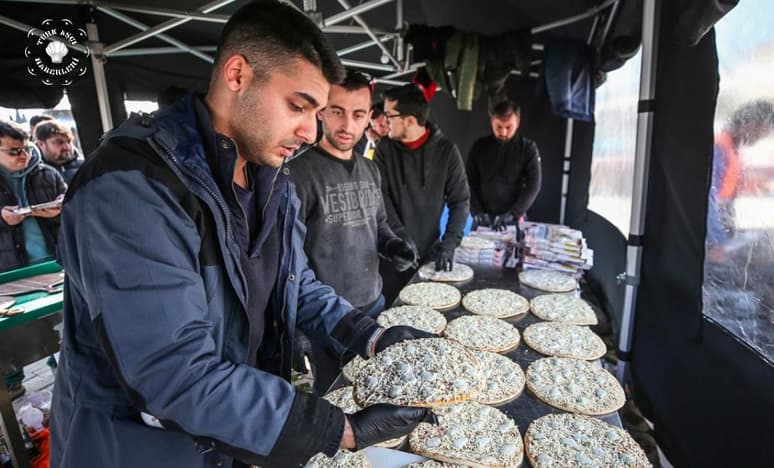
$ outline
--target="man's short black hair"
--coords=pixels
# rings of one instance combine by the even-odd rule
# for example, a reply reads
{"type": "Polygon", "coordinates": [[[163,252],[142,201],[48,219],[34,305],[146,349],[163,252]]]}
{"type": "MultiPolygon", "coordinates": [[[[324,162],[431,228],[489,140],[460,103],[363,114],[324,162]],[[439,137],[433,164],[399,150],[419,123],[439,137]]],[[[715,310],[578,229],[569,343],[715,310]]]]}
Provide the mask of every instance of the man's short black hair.
{"type": "Polygon", "coordinates": [[[396,101],[395,109],[402,115],[406,116],[410,115],[415,117],[419,125],[423,126],[428,122],[430,113],[430,107],[421,90],[414,84],[407,84],[405,85],[387,90],[383,94],[384,99],[396,101]]]}
{"type": "Polygon", "coordinates": [[[733,147],[736,149],[743,145],[751,145],[755,143],[760,139],[768,136],[774,133],[774,102],[762,99],[746,103],[735,111],[729,120],[726,129],[731,136],[733,147]]]}
{"type": "Polygon", "coordinates": [[[21,141],[26,140],[30,137],[26,130],[19,125],[14,122],[5,120],[0,120],[0,138],[7,137],[12,139],[21,141]]]}
{"type": "Polygon", "coordinates": [[[514,114],[520,117],[521,111],[520,106],[511,100],[503,100],[493,105],[490,111],[490,116],[496,118],[501,119],[508,119],[514,114]]]}
{"type": "Polygon", "coordinates": [[[29,124],[32,128],[33,127],[37,126],[40,122],[45,121],[50,121],[55,119],[52,116],[43,114],[33,115],[29,120],[29,124]]]}
{"type": "Polygon", "coordinates": [[[358,71],[347,69],[344,80],[337,85],[344,87],[348,91],[355,91],[364,88],[369,88],[369,101],[372,94],[372,81],[370,77],[358,71]]]}
{"type": "Polygon", "coordinates": [[[72,139],[72,134],[70,130],[59,122],[54,120],[41,123],[35,127],[34,134],[36,141],[42,141],[44,142],[50,138],[58,135],[63,136],[69,139],[72,139]]]}
{"type": "Polygon", "coordinates": [[[371,119],[375,119],[379,117],[384,114],[384,112],[383,108],[384,104],[383,101],[379,101],[371,106],[371,113],[372,111],[371,119]]]}
{"type": "Polygon", "coordinates": [[[290,64],[294,59],[303,58],[319,68],[329,83],[338,83],[344,78],[345,70],[335,50],[318,27],[304,14],[288,5],[274,0],[258,0],[245,5],[234,13],[223,28],[217,52],[214,70],[219,69],[228,58],[235,54],[244,56],[253,69],[260,81],[265,80],[273,69],[290,64]]]}

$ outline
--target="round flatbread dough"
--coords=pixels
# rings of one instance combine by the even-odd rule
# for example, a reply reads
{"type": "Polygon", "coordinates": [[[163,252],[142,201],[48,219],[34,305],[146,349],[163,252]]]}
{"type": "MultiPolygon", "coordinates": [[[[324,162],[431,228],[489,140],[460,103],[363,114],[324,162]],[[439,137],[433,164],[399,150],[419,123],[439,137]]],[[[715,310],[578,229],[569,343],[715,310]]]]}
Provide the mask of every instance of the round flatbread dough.
{"type": "Polygon", "coordinates": [[[569,275],[555,271],[535,270],[527,270],[519,273],[519,282],[527,286],[537,289],[550,292],[569,292],[573,291],[577,288],[578,284],[577,280],[573,277],[569,275]]]}
{"type": "Polygon", "coordinates": [[[518,346],[520,339],[518,330],[508,322],[493,317],[472,315],[458,317],[449,323],[444,331],[444,335],[471,349],[501,353],[514,349],[518,346]]]}
{"type": "Polygon", "coordinates": [[[452,271],[435,271],[435,262],[431,262],[422,266],[418,271],[419,277],[424,280],[440,282],[462,282],[467,281],[473,278],[474,272],[472,268],[464,264],[454,262],[452,271]]]}
{"type": "Polygon", "coordinates": [[[354,382],[359,372],[360,372],[367,361],[357,354],[356,356],[347,363],[342,369],[342,373],[345,378],[350,382],[354,382]]]}
{"type": "Polygon", "coordinates": [[[436,425],[421,423],[409,435],[410,448],[414,453],[445,462],[454,463],[472,467],[493,468],[517,468],[523,460],[523,445],[520,433],[513,420],[500,410],[472,401],[462,403],[434,410],[440,422],[436,425]]]}
{"type": "Polygon", "coordinates": [[[399,298],[404,304],[411,305],[419,305],[429,307],[438,310],[448,310],[454,308],[459,304],[461,297],[460,291],[453,286],[435,282],[424,282],[411,284],[403,288],[399,294],[399,298]]]}
{"type": "Polygon", "coordinates": [[[520,295],[508,290],[500,289],[480,289],[469,292],[465,295],[462,300],[463,307],[474,314],[481,315],[490,316],[498,318],[506,318],[526,314],[529,309],[529,301],[520,295]]]}
{"type": "Polygon", "coordinates": [[[384,311],[378,316],[377,321],[380,325],[386,328],[396,326],[405,325],[434,334],[440,334],[445,328],[447,324],[446,318],[439,312],[431,308],[423,306],[398,306],[384,311]]]}
{"type": "Polygon", "coordinates": [[[625,393],[616,378],[597,364],[578,359],[551,357],[537,360],[530,364],[526,371],[527,387],[533,394],[546,403],[557,408],[571,412],[590,415],[604,415],[617,411],[625,404],[625,393]]]}
{"type": "Polygon", "coordinates": [[[588,360],[595,360],[600,358],[607,352],[606,347],[601,338],[586,327],[556,322],[540,322],[528,326],[523,332],[524,342],[531,348],[542,354],[550,356],[565,357],[588,360]]]}
{"type": "Polygon", "coordinates": [[[441,462],[432,459],[421,462],[414,463],[407,465],[402,468],[465,468],[463,465],[441,462]]]}
{"type": "Polygon", "coordinates": [[[366,362],[354,381],[354,397],[356,402],[363,407],[378,403],[387,403],[404,406],[434,407],[446,405],[468,400],[479,393],[484,384],[483,377],[477,368],[478,362],[471,352],[457,343],[443,338],[426,338],[400,342],[388,347],[366,362]]]}
{"type": "Polygon", "coordinates": [[[625,430],[592,417],[572,414],[549,414],[533,421],[526,432],[524,446],[530,465],[535,468],[543,468],[577,466],[583,466],[613,468],[623,467],[636,468],[648,468],[652,466],[642,449],[625,430]]]}
{"type": "Polygon", "coordinates": [[[308,461],[304,468],[370,468],[372,466],[363,452],[352,452],[344,450],[339,450],[331,459],[322,453],[318,453],[308,461]]]}
{"type": "Polygon", "coordinates": [[[523,391],[525,384],[525,374],[516,362],[505,356],[487,351],[476,351],[475,355],[479,363],[479,369],[484,377],[485,386],[474,400],[484,404],[495,406],[503,404],[516,399],[523,391]]]}
{"type": "Polygon", "coordinates": [[[593,309],[582,299],[571,295],[561,294],[548,294],[535,297],[530,302],[530,308],[535,316],[544,320],[580,325],[596,325],[598,321],[593,309]]]}

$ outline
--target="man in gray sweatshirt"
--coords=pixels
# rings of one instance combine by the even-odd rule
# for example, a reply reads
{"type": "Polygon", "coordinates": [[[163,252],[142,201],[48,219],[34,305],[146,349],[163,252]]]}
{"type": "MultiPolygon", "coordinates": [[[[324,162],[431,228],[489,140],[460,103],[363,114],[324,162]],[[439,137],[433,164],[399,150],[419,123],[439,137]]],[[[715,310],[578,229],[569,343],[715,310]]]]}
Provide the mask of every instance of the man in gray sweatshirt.
{"type": "MultiPolygon", "coordinates": [[[[374,317],[384,309],[384,298],[382,294],[382,280],[379,274],[379,255],[392,262],[397,271],[406,271],[418,260],[414,246],[395,235],[389,226],[383,202],[379,170],[373,162],[354,152],[353,148],[363,135],[371,114],[370,107],[372,91],[369,80],[360,73],[349,71],[344,82],[338,85],[331,85],[327,107],[317,114],[322,123],[323,138],[317,143],[288,163],[291,180],[301,201],[299,216],[308,229],[304,247],[311,267],[318,279],[331,286],[354,306],[374,317]]],[[[340,368],[338,360],[325,347],[313,345],[312,361],[315,378],[315,390],[322,394],[336,377],[340,368]]]]}

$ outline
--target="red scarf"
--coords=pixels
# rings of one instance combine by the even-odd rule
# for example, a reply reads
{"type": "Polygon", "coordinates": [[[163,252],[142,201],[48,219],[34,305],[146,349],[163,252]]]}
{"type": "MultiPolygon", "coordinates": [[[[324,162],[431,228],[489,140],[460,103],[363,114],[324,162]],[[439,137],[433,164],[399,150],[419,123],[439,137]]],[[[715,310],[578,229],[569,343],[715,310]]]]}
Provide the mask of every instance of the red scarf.
{"type": "Polygon", "coordinates": [[[404,141],[403,144],[411,150],[415,150],[418,149],[427,142],[430,136],[431,132],[429,128],[428,128],[421,137],[416,140],[412,141],[407,141],[409,142],[404,141]]]}

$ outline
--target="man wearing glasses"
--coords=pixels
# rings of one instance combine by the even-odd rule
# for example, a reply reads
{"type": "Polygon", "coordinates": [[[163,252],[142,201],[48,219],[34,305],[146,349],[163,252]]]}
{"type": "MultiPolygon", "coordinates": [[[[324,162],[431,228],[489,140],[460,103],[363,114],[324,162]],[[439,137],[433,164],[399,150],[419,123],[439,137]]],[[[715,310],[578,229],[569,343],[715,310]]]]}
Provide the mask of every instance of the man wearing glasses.
{"type": "MultiPolygon", "coordinates": [[[[382,138],[377,145],[374,159],[381,172],[383,196],[390,226],[398,236],[415,244],[418,250],[421,262],[435,260],[435,270],[452,271],[454,251],[461,241],[469,210],[470,193],[462,159],[458,147],[443,135],[439,128],[429,122],[430,107],[422,91],[414,84],[408,84],[401,87],[390,89],[384,93],[384,108],[389,127],[388,138],[382,138]],[[440,233],[439,223],[445,203],[449,209],[449,218],[444,234],[440,233]]],[[[408,282],[415,271],[398,272],[390,265],[382,263],[380,267],[384,282],[385,297],[389,300],[408,282]]]]}
{"type": "Polygon", "coordinates": [[[0,201],[1,210],[0,233],[0,271],[6,271],[53,258],[60,222],[60,207],[27,210],[22,209],[35,205],[53,201],[64,195],[67,186],[61,176],[52,168],[43,163],[28,140],[28,134],[20,127],[12,122],[0,121],[0,201]]]}

